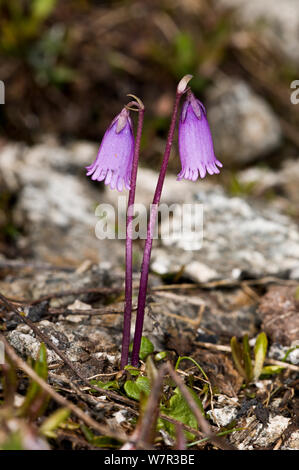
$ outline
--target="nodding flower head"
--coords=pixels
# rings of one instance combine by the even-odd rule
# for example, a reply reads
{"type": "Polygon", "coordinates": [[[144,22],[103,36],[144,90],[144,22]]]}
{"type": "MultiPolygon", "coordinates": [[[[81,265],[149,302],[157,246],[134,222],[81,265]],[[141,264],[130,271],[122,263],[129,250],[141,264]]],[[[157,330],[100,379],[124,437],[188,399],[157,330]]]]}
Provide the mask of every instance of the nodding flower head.
{"type": "Polygon", "coordinates": [[[91,180],[101,181],[105,180],[105,184],[110,186],[111,189],[123,190],[123,186],[130,190],[130,182],[134,149],[134,137],[132,128],[132,124],[128,109],[124,108],[114,119],[105,133],[100,146],[96,160],[90,166],[86,167],[87,171],[87,176],[91,176],[91,180]]]}
{"type": "Polygon", "coordinates": [[[194,181],[199,177],[204,178],[207,171],[210,175],[220,173],[218,167],[222,167],[221,162],[216,159],[214,152],[212,137],[206,115],[206,111],[202,103],[193,95],[191,91],[188,91],[186,100],[182,108],[179,125],[179,150],[182,168],[177,178],[178,180],[187,179],[194,181]]]}

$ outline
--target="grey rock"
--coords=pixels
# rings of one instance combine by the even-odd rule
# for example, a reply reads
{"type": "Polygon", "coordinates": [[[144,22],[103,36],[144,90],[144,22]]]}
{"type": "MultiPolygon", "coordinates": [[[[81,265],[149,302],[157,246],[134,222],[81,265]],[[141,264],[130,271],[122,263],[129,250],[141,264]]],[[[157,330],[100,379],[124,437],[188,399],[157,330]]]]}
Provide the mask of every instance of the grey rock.
{"type": "MultiPolygon", "coordinates": [[[[42,297],[65,291],[74,291],[84,289],[105,287],[112,286],[117,280],[113,281],[109,273],[101,269],[97,266],[93,265],[86,273],[78,273],[75,271],[54,270],[48,271],[46,270],[35,273],[34,278],[28,277],[24,279],[12,279],[9,277],[4,281],[0,281],[1,290],[4,294],[9,296],[10,291],[18,298],[27,298],[31,300],[38,299],[42,297]],[[11,290],[13,284],[13,291],[11,290]]],[[[92,294],[84,294],[79,296],[75,294],[70,295],[51,299],[49,303],[51,307],[58,307],[72,302],[77,298],[85,300],[92,294]]]]}
{"type": "MultiPolygon", "coordinates": [[[[299,35],[299,10],[297,0],[284,0],[282,3],[271,0],[252,0],[249,2],[246,0],[218,0],[218,4],[225,7],[234,7],[237,19],[242,26],[247,28],[263,23],[262,33],[270,48],[280,51],[289,59],[298,63],[299,55],[298,45],[299,35]]],[[[262,30],[259,25],[259,32],[262,30]]]]}
{"type": "Polygon", "coordinates": [[[290,419],[280,415],[276,416],[269,416],[269,422],[267,426],[262,427],[262,424],[257,424],[256,435],[254,439],[254,444],[264,448],[268,447],[280,437],[288,426],[290,421],[290,419]]]}
{"type": "MultiPolygon", "coordinates": [[[[36,360],[39,351],[40,343],[38,340],[29,333],[23,333],[19,331],[19,327],[13,331],[7,334],[7,338],[10,343],[18,353],[25,357],[31,357],[36,360]]],[[[48,364],[56,363],[61,361],[54,351],[47,349],[47,358],[48,364]]]]}
{"type": "MultiPolygon", "coordinates": [[[[216,272],[215,277],[236,279],[236,273],[257,276],[286,274],[299,267],[299,235],[297,225],[287,216],[265,204],[251,204],[245,200],[238,197],[229,197],[218,186],[198,193],[196,202],[203,203],[204,212],[202,249],[198,250],[196,242],[194,251],[182,249],[185,240],[178,236],[174,238],[171,245],[167,239],[167,268],[169,272],[179,272],[178,268],[187,267],[190,263],[199,262],[216,272]]],[[[156,247],[153,251],[153,265],[155,269],[166,270],[166,259],[161,256],[161,250],[156,251],[156,247]]],[[[166,246],[162,238],[161,245],[166,246]]]]}
{"type": "MultiPolygon", "coordinates": [[[[38,328],[63,352],[74,362],[85,362],[97,352],[106,351],[117,351],[120,343],[121,335],[121,315],[108,315],[104,317],[97,317],[81,316],[80,321],[73,315],[63,316],[52,317],[53,321],[43,320],[35,323],[38,328]]],[[[18,298],[25,298],[24,291],[28,299],[37,299],[43,296],[65,291],[73,291],[98,287],[113,286],[114,282],[119,286],[120,280],[116,278],[113,282],[109,275],[96,266],[91,266],[88,271],[83,272],[53,271],[44,271],[27,276],[26,279],[18,278],[12,282],[10,277],[0,283],[1,293],[10,296],[13,288],[14,295],[18,298]]],[[[15,330],[8,333],[8,339],[18,352],[24,356],[36,357],[40,343],[28,326],[20,323],[15,330]]],[[[52,298],[49,302],[49,308],[61,308],[77,300],[76,306],[84,301],[95,299],[94,294],[83,294],[79,295],[75,293],[62,297],[52,298]]],[[[48,363],[60,362],[61,360],[52,350],[48,349],[48,363]]]]}
{"type": "MultiPolygon", "coordinates": [[[[281,163],[283,164],[278,171],[274,171],[269,168],[260,168],[256,167],[247,169],[239,172],[237,178],[240,183],[251,187],[250,194],[255,197],[259,198],[271,196],[271,205],[275,208],[298,217],[299,213],[298,209],[299,205],[298,185],[299,171],[299,159],[289,159],[281,163]]],[[[294,278],[298,279],[298,272],[294,273],[294,278]]]]}
{"type": "Polygon", "coordinates": [[[294,431],[284,443],[281,448],[281,450],[299,450],[299,431],[294,431]]]}
{"type": "MultiPolygon", "coordinates": [[[[196,184],[190,181],[185,180],[182,182],[178,182],[175,175],[169,173],[166,175],[161,198],[161,203],[170,204],[179,203],[188,203],[192,200],[197,191],[196,184]]],[[[136,192],[136,203],[144,204],[147,208],[152,203],[154,191],[158,178],[158,172],[147,168],[140,167],[138,170],[136,192]]],[[[115,191],[107,191],[106,196],[106,200],[114,205],[117,204],[119,194],[115,191]]],[[[205,181],[201,181],[201,186],[205,188],[211,185],[205,181]]]]}
{"type": "MultiPolygon", "coordinates": [[[[13,214],[15,224],[25,230],[25,236],[19,238],[18,243],[20,248],[28,252],[34,257],[54,265],[77,265],[87,259],[99,263],[107,268],[112,267],[117,268],[124,263],[124,240],[97,239],[95,232],[96,225],[99,219],[95,214],[96,207],[101,203],[111,204],[118,209],[121,219],[125,220],[127,191],[121,195],[101,183],[93,182],[86,177],[84,167],[92,162],[97,152],[97,146],[84,142],[78,142],[62,147],[53,137],[47,136],[42,143],[31,147],[21,144],[8,144],[1,148],[0,159],[0,178],[11,193],[16,196],[17,202],[13,214]]],[[[169,204],[187,202],[191,200],[196,192],[196,185],[190,182],[178,183],[175,177],[171,175],[166,177],[162,198],[162,202],[169,204]],[[185,190],[178,191],[183,185],[185,190]]],[[[138,182],[136,202],[142,204],[147,208],[152,201],[153,192],[158,176],[156,172],[140,168],[138,172],[138,182]]],[[[137,243],[135,249],[140,255],[141,249],[137,243]]],[[[201,187],[207,187],[204,182],[201,187]]]]}
{"type": "Polygon", "coordinates": [[[218,395],[217,400],[214,404],[213,409],[208,411],[207,413],[210,419],[219,427],[223,427],[228,426],[231,422],[233,420],[237,417],[238,410],[237,406],[238,406],[238,398],[232,398],[228,399],[225,395],[218,395]]]}
{"type": "MultiPolygon", "coordinates": [[[[43,333],[67,356],[69,360],[75,363],[84,363],[92,358],[96,360],[102,357],[97,355],[102,351],[105,355],[111,351],[113,352],[118,350],[118,346],[114,341],[113,336],[113,330],[109,331],[107,327],[97,325],[97,328],[86,319],[79,324],[75,324],[66,320],[54,323],[44,320],[35,324],[39,329],[43,333]]],[[[31,357],[36,358],[39,350],[40,342],[38,338],[36,338],[31,330],[24,333],[21,324],[13,331],[8,333],[7,338],[13,347],[24,357],[31,357]]],[[[48,364],[63,362],[59,356],[49,348],[47,348],[48,364]]],[[[116,336],[118,341],[120,337],[120,331],[116,336]]],[[[95,368],[94,373],[99,372],[95,368]]]]}
{"type": "Polygon", "coordinates": [[[31,147],[21,144],[8,144],[1,149],[0,158],[0,176],[2,184],[18,199],[13,214],[14,223],[25,230],[25,236],[18,239],[19,247],[30,252],[32,256],[53,264],[77,265],[85,260],[90,259],[95,262],[110,260],[112,252],[115,265],[119,264],[120,258],[123,254],[121,248],[117,249],[114,243],[114,250],[110,251],[111,241],[105,240],[99,241],[95,235],[95,227],[97,220],[95,216],[95,208],[102,200],[104,192],[104,185],[91,182],[85,175],[85,167],[96,157],[97,146],[84,142],[77,142],[64,147],[59,145],[53,138],[48,136],[43,143],[31,147]]]}
{"type": "Polygon", "coordinates": [[[236,79],[235,80],[220,76],[214,87],[209,90],[209,97],[210,105],[208,109],[208,116],[212,131],[216,154],[222,163],[246,163],[254,159],[260,158],[267,154],[278,146],[281,140],[281,134],[280,125],[277,118],[269,106],[263,98],[259,96],[243,81],[236,79]]]}
{"type": "Polygon", "coordinates": [[[212,336],[216,339],[220,336],[224,336],[230,339],[233,334],[240,338],[245,334],[254,335],[257,327],[257,315],[255,305],[250,303],[248,298],[244,305],[238,305],[241,291],[237,289],[232,292],[219,291],[211,293],[205,292],[189,292],[186,296],[163,291],[148,296],[144,327],[144,335],[149,337],[158,351],[167,341],[172,349],[176,349],[179,354],[191,353],[196,347],[196,340],[201,340],[203,332],[212,336]]]}
{"type": "Polygon", "coordinates": [[[254,417],[249,417],[237,424],[244,426],[244,430],[235,433],[231,435],[230,440],[233,444],[237,446],[239,450],[251,450],[257,447],[264,448],[270,447],[278,439],[283,435],[283,433],[287,428],[291,420],[281,415],[276,415],[275,413],[271,413],[269,417],[268,425],[265,425],[260,422],[254,417]],[[247,432],[244,432],[245,428],[247,432]]]}
{"type": "MultiPolygon", "coordinates": [[[[30,148],[23,145],[9,144],[0,149],[0,174],[5,184],[17,197],[17,205],[14,214],[16,221],[25,229],[26,235],[19,240],[20,247],[25,248],[37,259],[56,265],[76,265],[88,260],[109,268],[113,267],[120,272],[124,262],[124,240],[98,240],[94,232],[97,219],[94,213],[96,205],[103,202],[117,205],[119,194],[99,183],[95,183],[85,176],[84,166],[91,162],[97,152],[93,144],[78,142],[63,148],[51,138],[43,143],[30,148]]],[[[296,278],[299,268],[299,238],[297,226],[271,204],[254,204],[238,197],[230,197],[220,188],[211,184],[212,177],[203,182],[177,182],[175,176],[170,174],[166,177],[161,200],[167,204],[203,204],[203,244],[200,232],[182,237],[174,231],[174,237],[162,240],[155,240],[152,259],[152,269],[159,274],[175,273],[184,268],[184,276],[197,282],[207,282],[211,280],[226,278],[236,279],[245,273],[255,276],[282,273],[296,278]]],[[[138,189],[135,202],[145,204],[147,208],[152,200],[154,187],[158,176],[156,172],[140,168],[138,172],[138,189]]],[[[136,254],[141,258],[143,244],[135,243],[136,254]]],[[[294,172],[286,166],[284,172],[286,180],[294,172]]],[[[292,184],[292,194],[296,197],[295,177],[292,184]]],[[[174,214],[174,220],[179,227],[179,222],[174,214]]]]}

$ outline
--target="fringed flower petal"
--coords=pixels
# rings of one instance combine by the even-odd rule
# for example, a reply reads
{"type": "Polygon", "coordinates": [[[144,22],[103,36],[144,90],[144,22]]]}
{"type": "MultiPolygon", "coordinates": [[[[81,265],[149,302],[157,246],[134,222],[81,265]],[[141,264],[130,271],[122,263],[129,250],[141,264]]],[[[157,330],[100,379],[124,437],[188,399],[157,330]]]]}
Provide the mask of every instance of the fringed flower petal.
{"type": "Polygon", "coordinates": [[[220,173],[219,167],[222,167],[221,162],[216,159],[214,152],[212,137],[206,115],[206,110],[202,103],[195,98],[193,94],[189,92],[182,109],[179,125],[179,150],[182,168],[181,172],[177,176],[177,180],[188,179],[195,182],[199,178],[204,178],[208,172],[211,175],[220,173]]]}
{"type": "Polygon", "coordinates": [[[130,184],[134,147],[134,138],[132,129],[132,125],[128,110],[124,108],[119,115],[115,117],[111,124],[105,133],[100,146],[96,160],[90,166],[86,167],[88,177],[89,175],[93,181],[104,181],[106,185],[109,185],[111,189],[116,189],[121,192],[123,188],[130,189],[130,184]]]}

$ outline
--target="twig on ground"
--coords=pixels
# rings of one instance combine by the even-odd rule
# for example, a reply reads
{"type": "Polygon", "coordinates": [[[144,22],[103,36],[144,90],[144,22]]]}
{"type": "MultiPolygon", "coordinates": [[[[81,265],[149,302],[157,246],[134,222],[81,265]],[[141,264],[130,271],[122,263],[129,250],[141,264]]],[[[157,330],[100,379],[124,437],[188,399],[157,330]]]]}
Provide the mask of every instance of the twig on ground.
{"type": "Polygon", "coordinates": [[[299,372],[299,366],[294,365],[287,362],[277,360],[273,359],[265,359],[265,363],[271,365],[271,364],[280,366],[293,371],[299,372]]]}
{"type": "Polygon", "coordinates": [[[95,379],[99,377],[110,377],[115,376],[119,374],[119,371],[115,372],[109,373],[102,373],[96,374],[87,378],[87,380],[90,380],[95,379]]]}
{"type": "Polygon", "coordinates": [[[241,280],[227,279],[223,279],[218,281],[214,281],[198,283],[173,284],[153,286],[150,290],[150,292],[170,290],[187,289],[210,289],[227,287],[228,288],[247,286],[254,286],[272,284],[277,284],[295,286],[299,285],[295,280],[278,278],[278,277],[267,276],[259,279],[241,280]]]}
{"type": "MultiPolygon", "coordinates": [[[[197,342],[195,343],[204,348],[213,350],[231,353],[231,346],[212,344],[214,343],[210,343],[195,341],[197,342]]],[[[276,359],[265,359],[265,363],[271,365],[271,364],[280,366],[294,371],[299,372],[299,366],[294,365],[287,362],[275,360],[276,359]]]]}
{"type": "MultiPolygon", "coordinates": [[[[199,328],[205,308],[205,305],[201,305],[198,310],[198,317],[194,319],[187,317],[186,317],[173,313],[160,309],[159,312],[164,315],[168,317],[174,318],[181,322],[186,323],[191,325],[195,328],[199,328]]],[[[153,307],[157,307],[160,305],[165,305],[165,302],[153,303],[152,305],[153,307]]]]}

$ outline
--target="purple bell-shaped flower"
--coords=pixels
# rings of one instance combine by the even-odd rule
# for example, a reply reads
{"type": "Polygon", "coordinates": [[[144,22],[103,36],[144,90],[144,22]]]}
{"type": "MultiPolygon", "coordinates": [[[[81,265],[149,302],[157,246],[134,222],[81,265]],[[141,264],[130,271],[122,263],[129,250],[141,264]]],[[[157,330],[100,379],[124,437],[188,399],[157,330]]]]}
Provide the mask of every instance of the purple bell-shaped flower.
{"type": "Polygon", "coordinates": [[[91,180],[101,181],[105,180],[105,184],[110,186],[111,189],[116,189],[122,192],[124,185],[126,189],[130,189],[130,184],[134,147],[134,137],[132,128],[132,124],[128,109],[124,108],[114,119],[105,133],[100,146],[96,160],[90,166],[86,167],[87,171],[87,176],[91,176],[91,180]]]}
{"type": "Polygon", "coordinates": [[[199,177],[204,178],[207,171],[210,175],[220,173],[219,167],[222,167],[221,162],[215,157],[211,133],[206,115],[206,111],[202,103],[193,95],[191,91],[188,91],[187,97],[182,109],[179,124],[179,151],[182,168],[177,178],[179,180],[186,179],[194,181],[199,177]]]}

